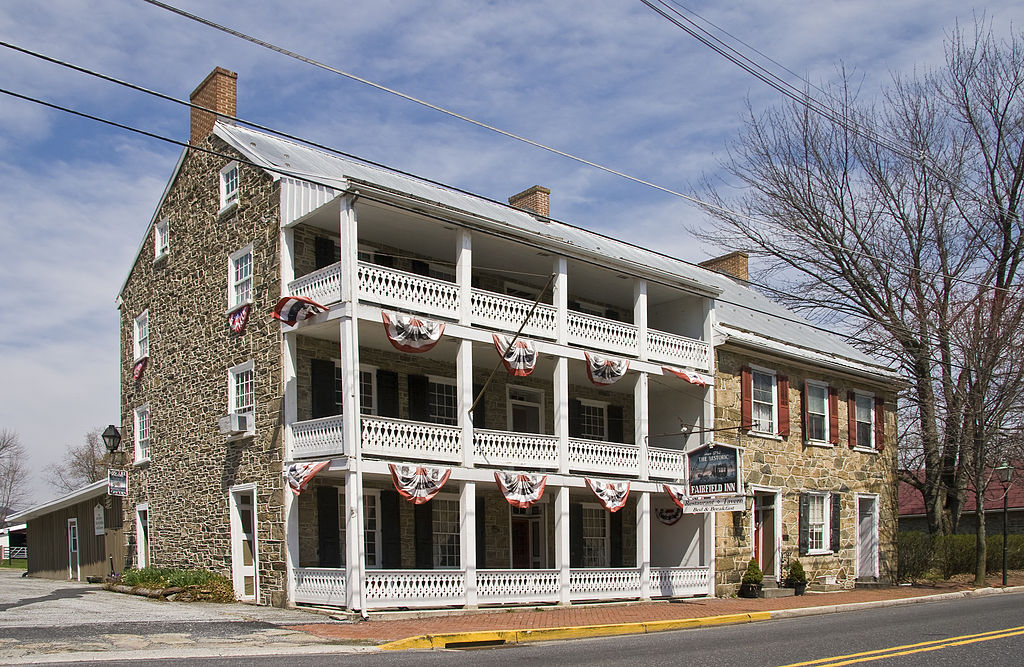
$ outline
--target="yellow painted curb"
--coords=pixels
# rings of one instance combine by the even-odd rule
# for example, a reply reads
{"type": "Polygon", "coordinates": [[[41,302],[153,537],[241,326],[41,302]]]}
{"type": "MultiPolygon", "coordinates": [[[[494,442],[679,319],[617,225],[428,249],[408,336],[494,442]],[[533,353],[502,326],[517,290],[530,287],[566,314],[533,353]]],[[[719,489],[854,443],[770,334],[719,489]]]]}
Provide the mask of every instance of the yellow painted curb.
{"type": "Polygon", "coordinates": [[[420,635],[389,642],[378,646],[383,650],[430,649],[445,648],[452,644],[465,644],[493,642],[518,643],[567,639],[574,639],[634,634],[640,634],[697,627],[770,620],[771,612],[756,612],[697,618],[660,621],[529,629],[525,630],[481,631],[420,635]]]}

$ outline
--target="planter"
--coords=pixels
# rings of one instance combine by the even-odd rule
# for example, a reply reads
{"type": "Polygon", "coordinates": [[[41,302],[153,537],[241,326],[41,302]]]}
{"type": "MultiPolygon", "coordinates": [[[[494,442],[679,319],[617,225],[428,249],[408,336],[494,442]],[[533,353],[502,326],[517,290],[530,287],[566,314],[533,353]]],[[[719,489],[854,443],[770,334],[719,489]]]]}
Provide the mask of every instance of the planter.
{"type": "Polygon", "coordinates": [[[755,584],[749,583],[741,583],[741,585],[738,593],[739,597],[746,598],[758,598],[762,589],[762,584],[760,583],[755,584]]]}
{"type": "Polygon", "coordinates": [[[801,583],[794,583],[793,586],[795,595],[799,596],[804,594],[806,590],[807,582],[803,582],[801,583]]]}

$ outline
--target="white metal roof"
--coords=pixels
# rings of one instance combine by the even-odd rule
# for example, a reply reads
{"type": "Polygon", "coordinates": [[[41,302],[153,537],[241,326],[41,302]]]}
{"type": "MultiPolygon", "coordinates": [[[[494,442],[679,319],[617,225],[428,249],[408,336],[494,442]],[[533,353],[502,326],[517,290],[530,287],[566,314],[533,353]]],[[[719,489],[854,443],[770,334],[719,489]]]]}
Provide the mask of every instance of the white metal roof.
{"type": "Polygon", "coordinates": [[[91,498],[103,496],[107,493],[107,480],[105,478],[86,486],[78,489],[48,502],[8,516],[8,522],[26,522],[48,513],[70,506],[91,498]]]}

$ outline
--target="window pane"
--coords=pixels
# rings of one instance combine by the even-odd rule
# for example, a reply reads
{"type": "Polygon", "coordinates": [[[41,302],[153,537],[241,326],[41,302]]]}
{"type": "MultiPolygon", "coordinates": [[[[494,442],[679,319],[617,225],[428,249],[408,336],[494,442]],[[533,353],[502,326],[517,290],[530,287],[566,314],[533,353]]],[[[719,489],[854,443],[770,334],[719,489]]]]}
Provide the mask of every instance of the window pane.
{"type": "Polygon", "coordinates": [[[752,375],[753,381],[753,408],[752,412],[754,430],[767,433],[775,433],[774,375],[754,371],[752,375]]]}
{"type": "Polygon", "coordinates": [[[243,303],[251,300],[252,268],[252,253],[246,253],[233,260],[233,300],[232,305],[243,303]]]}
{"type": "Polygon", "coordinates": [[[235,387],[234,401],[235,407],[234,412],[251,412],[254,407],[254,374],[252,370],[239,371],[234,375],[235,387]]]}
{"type": "Polygon", "coordinates": [[[429,413],[430,421],[439,424],[454,425],[458,424],[457,413],[457,405],[456,388],[453,384],[429,382],[428,387],[429,413]]]}
{"type": "Polygon", "coordinates": [[[825,509],[824,496],[819,496],[813,495],[809,497],[808,512],[809,534],[808,546],[810,550],[820,550],[824,549],[825,520],[825,509]]]}
{"type": "Polygon", "coordinates": [[[459,511],[459,501],[434,498],[431,502],[435,504],[432,514],[433,530],[433,538],[434,566],[438,568],[458,568],[460,564],[459,511]]]}
{"type": "Polygon", "coordinates": [[[608,543],[606,511],[602,508],[588,507],[583,507],[583,519],[582,531],[584,547],[584,567],[608,567],[608,543]]]}
{"type": "Polygon", "coordinates": [[[360,385],[360,399],[361,411],[364,413],[374,415],[376,414],[375,394],[374,387],[374,373],[371,371],[360,371],[359,377],[360,385]]]}
{"type": "Polygon", "coordinates": [[[811,440],[825,441],[827,388],[819,385],[808,385],[807,397],[808,401],[807,432],[806,437],[811,440]]]}
{"type": "Polygon", "coordinates": [[[593,440],[607,440],[606,417],[606,406],[596,405],[582,404],[580,410],[581,437],[593,440]]]}

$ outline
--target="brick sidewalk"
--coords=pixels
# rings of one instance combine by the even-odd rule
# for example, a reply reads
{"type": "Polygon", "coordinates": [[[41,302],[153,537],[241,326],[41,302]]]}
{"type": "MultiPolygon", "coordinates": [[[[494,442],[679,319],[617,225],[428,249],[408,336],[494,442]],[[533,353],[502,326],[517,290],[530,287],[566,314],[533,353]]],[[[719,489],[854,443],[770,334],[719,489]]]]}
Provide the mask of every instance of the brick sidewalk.
{"type": "MultiPolygon", "coordinates": [[[[804,596],[772,599],[696,598],[682,600],[608,604],[584,604],[567,607],[548,607],[525,609],[506,609],[490,612],[392,620],[373,620],[353,623],[314,623],[287,627],[324,638],[375,643],[397,640],[417,635],[492,630],[513,630],[686,619],[731,614],[912,598],[972,589],[973,584],[954,582],[853,590],[830,593],[809,593],[804,596]]],[[[1024,572],[1015,572],[1009,579],[1008,585],[1024,585],[1024,572]]],[[[989,580],[990,585],[998,586],[1001,580],[997,577],[989,580]]]]}

